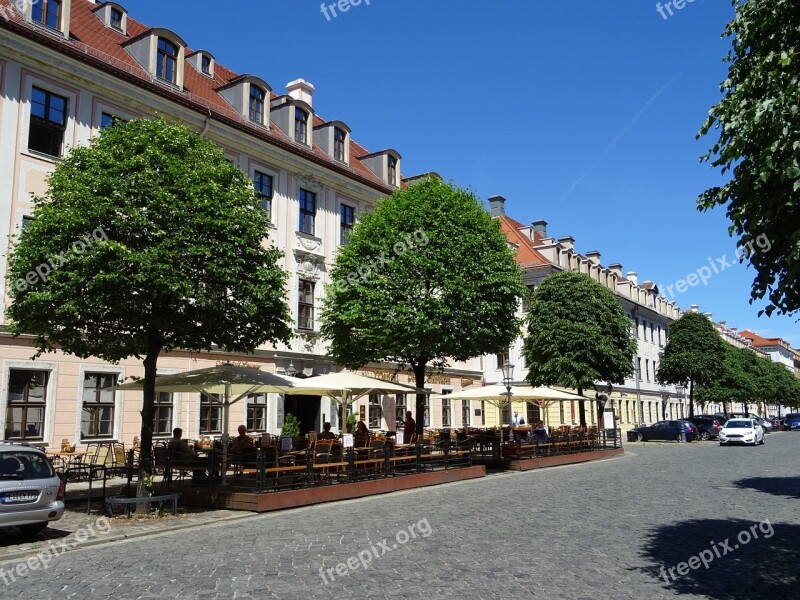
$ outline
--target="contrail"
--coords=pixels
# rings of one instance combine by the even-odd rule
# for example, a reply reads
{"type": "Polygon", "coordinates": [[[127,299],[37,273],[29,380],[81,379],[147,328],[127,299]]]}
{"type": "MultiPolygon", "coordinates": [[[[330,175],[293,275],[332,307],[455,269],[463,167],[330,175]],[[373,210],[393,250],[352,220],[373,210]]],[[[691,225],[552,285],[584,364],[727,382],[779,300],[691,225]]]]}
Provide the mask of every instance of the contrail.
{"type": "Polygon", "coordinates": [[[574,181],[561,200],[564,200],[577,186],[611,151],[639,119],[649,108],[664,92],[669,87],[681,77],[683,73],[680,73],[661,87],[643,106],[637,113],[611,141],[602,152],[583,173],[574,181]]]}

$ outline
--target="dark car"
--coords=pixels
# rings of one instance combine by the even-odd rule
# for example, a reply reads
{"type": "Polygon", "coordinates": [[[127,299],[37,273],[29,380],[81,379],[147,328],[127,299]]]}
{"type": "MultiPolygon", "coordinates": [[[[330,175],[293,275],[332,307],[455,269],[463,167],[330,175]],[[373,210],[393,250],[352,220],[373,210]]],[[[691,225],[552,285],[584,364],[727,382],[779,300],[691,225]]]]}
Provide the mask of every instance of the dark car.
{"type": "Polygon", "coordinates": [[[660,421],[648,426],[639,426],[627,432],[628,441],[672,440],[681,441],[681,430],[683,429],[686,441],[693,441],[697,436],[697,427],[687,421],[677,420],[660,421]]]}
{"type": "Polygon", "coordinates": [[[695,425],[698,431],[698,436],[700,440],[708,440],[717,438],[722,427],[722,424],[716,419],[718,418],[711,416],[699,415],[685,419],[695,425]]]}
{"type": "Polygon", "coordinates": [[[789,431],[800,429],[800,413],[788,413],[784,415],[783,424],[784,430],[789,431]]]}

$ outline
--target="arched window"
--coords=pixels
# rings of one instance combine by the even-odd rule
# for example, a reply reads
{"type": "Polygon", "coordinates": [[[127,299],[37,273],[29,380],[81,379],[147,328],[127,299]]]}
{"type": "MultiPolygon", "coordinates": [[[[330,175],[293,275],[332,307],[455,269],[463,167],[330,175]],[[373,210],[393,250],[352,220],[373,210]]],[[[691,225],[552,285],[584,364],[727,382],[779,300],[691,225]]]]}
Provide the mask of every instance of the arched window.
{"type": "Polygon", "coordinates": [[[158,78],[174,84],[177,78],[177,63],[179,52],[177,46],[164,38],[158,38],[157,61],[157,70],[156,74],[158,78]]]}
{"type": "Polygon", "coordinates": [[[249,119],[257,123],[263,124],[264,116],[264,104],[265,96],[264,91],[252,84],[250,86],[249,113],[249,119]]]}
{"type": "Polygon", "coordinates": [[[346,133],[342,129],[338,127],[334,129],[334,158],[339,161],[344,162],[345,160],[345,149],[346,133]]]}
{"type": "Polygon", "coordinates": [[[301,143],[307,144],[307,126],[308,116],[306,112],[296,107],[295,112],[295,141],[301,143]]]}

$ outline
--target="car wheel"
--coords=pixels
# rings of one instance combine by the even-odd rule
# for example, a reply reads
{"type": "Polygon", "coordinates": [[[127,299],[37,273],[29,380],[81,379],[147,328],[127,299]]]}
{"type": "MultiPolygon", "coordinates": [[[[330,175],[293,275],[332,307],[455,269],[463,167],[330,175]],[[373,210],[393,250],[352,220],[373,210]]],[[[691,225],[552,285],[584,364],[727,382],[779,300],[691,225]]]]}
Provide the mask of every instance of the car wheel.
{"type": "Polygon", "coordinates": [[[707,431],[703,431],[699,433],[699,439],[703,441],[708,441],[711,437],[710,433],[707,431]]]}
{"type": "Polygon", "coordinates": [[[642,433],[637,433],[636,436],[636,441],[638,442],[642,442],[644,441],[644,437],[642,433]]]}
{"type": "Polygon", "coordinates": [[[48,526],[50,522],[43,522],[39,523],[25,525],[21,525],[20,528],[21,531],[26,534],[31,535],[37,534],[45,530],[48,526]]]}
{"type": "Polygon", "coordinates": [[[760,445],[764,445],[765,443],[765,437],[762,437],[761,442],[760,440],[760,445]]]}

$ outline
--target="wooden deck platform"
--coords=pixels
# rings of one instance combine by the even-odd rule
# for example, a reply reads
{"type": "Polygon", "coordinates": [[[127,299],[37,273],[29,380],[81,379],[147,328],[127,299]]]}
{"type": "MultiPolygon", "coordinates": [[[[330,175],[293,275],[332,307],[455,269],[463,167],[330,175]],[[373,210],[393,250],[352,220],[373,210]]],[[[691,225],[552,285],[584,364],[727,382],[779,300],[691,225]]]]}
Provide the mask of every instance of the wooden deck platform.
{"type": "Polygon", "coordinates": [[[509,470],[523,471],[593,461],[606,459],[623,454],[625,450],[622,447],[616,448],[550,456],[546,456],[517,460],[511,460],[509,470]]]}

